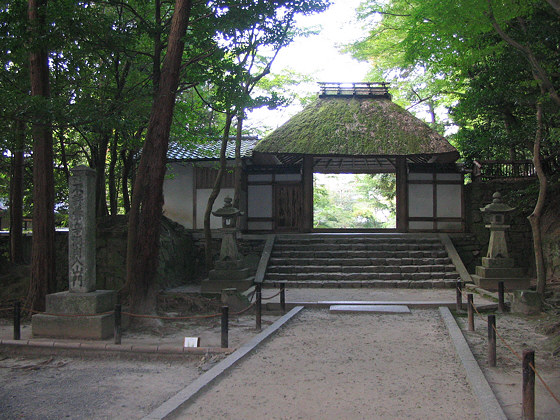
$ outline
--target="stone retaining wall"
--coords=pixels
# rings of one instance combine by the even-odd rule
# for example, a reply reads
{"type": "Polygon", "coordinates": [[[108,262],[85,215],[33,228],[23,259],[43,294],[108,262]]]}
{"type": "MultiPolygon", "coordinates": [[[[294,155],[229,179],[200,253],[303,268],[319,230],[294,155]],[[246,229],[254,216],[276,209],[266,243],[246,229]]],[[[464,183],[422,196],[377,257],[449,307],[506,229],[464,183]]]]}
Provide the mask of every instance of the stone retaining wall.
{"type": "MultiPolygon", "coordinates": [[[[168,287],[192,283],[195,281],[196,251],[191,233],[178,224],[163,217],[162,222],[160,241],[160,264],[158,269],[157,282],[164,287],[168,287]]],[[[96,270],[97,278],[96,289],[115,290],[120,288],[124,283],[126,275],[127,220],[125,216],[120,216],[115,218],[109,217],[97,220],[97,230],[96,245],[97,261],[96,270]]],[[[56,259],[56,273],[57,291],[68,290],[68,231],[57,231],[55,237],[56,259]]],[[[24,240],[26,253],[25,260],[30,263],[32,235],[25,235],[24,240]]],[[[9,243],[9,235],[3,235],[0,239],[2,249],[8,249],[9,243]]]]}
{"type": "MultiPolygon", "coordinates": [[[[535,179],[526,180],[497,180],[480,183],[472,183],[465,186],[465,206],[467,229],[481,246],[481,252],[476,264],[480,264],[480,257],[486,255],[489,236],[489,231],[485,225],[480,208],[492,202],[492,194],[497,191],[501,193],[503,201],[516,209],[508,218],[508,224],[512,225],[507,234],[509,250],[514,259],[517,266],[527,268],[530,276],[534,276],[534,260],[532,234],[531,228],[527,218],[533,210],[538,192],[538,185],[535,179]]],[[[544,212],[543,221],[543,249],[547,271],[547,278],[560,277],[560,222],[558,218],[557,189],[552,186],[547,195],[547,205],[544,212]]]]}

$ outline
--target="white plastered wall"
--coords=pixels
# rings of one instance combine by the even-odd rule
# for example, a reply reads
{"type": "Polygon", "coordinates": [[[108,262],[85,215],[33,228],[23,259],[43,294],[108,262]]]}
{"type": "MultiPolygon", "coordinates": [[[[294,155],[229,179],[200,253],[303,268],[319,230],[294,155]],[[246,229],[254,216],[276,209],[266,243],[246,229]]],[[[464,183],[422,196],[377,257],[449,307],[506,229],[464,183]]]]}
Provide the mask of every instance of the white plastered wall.
{"type": "Polygon", "coordinates": [[[248,177],[247,208],[248,218],[248,230],[273,230],[273,222],[265,220],[249,220],[252,218],[264,218],[273,219],[273,188],[272,184],[273,178],[273,174],[250,174],[248,177]],[[263,183],[256,185],[251,185],[252,182],[263,183]]]}
{"type": "Polygon", "coordinates": [[[163,187],[164,200],[163,215],[189,229],[193,229],[193,168],[192,164],[184,163],[172,163],[168,165],[163,187]]]}
{"type": "MultiPolygon", "coordinates": [[[[434,209],[434,187],[433,183],[414,183],[414,181],[433,181],[433,174],[429,173],[408,173],[408,180],[413,182],[408,184],[408,204],[409,218],[430,218],[434,217],[443,218],[461,218],[462,214],[462,184],[443,184],[438,182],[445,181],[452,181],[461,182],[462,178],[461,174],[451,173],[444,173],[436,174],[436,203],[434,209]]],[[[409,220],[409,230],[433,230],[433,221],[409,220]]],[[[461,221],[437,221],[437,230],[460,230],[462,226],[461,221]]]]}
{"type": "MultiPolygon", "coordinates": [[[[204,229],[204,215],[209,197],[212,191],[211,189],[197,189],[196,196],[197,194],[196,205],[196,229],[204,229]]],[[[224,206],[224,199],[227,197],[234,198],[234,188],[222,188],[212,207],[212,212],[224,206]]],[[[222,227],[222,219],[211,215],[210,218],[210,225],[211,229],[217,229],[222,227]]]]}
{"type": "MultiPolygon", "coordinates": [[[[248,218],[273,218],[273,189],[272,185],[248,185],[248,218]]],[[[273,230],[273,223],[270,221],[254,221],[249,220],[248,225],[248,230],[273,230]]]]}
{"type": "MultiPolygon", "coordinates": [[[[193,164],[189,163],[172,163],[168,165],[163,187],[164,201],[163,212],[165,216],[188,229],[203,229],[204,221],[204,214],[211,189],[196,189],[196,204],[194,203],[195,199],[194,186],[194,171],[193,164]]],[[[214,203],[213,211],[223,207],[225,196],[233,197],[234,192],[233,188],[223,188],[214,203]]],[[[222,228],[222,220],[212,215],[210,221],[212,229],[222,228]]],[[[210,166],[215,164],[202,164],[205,166],[210,166]]]]}

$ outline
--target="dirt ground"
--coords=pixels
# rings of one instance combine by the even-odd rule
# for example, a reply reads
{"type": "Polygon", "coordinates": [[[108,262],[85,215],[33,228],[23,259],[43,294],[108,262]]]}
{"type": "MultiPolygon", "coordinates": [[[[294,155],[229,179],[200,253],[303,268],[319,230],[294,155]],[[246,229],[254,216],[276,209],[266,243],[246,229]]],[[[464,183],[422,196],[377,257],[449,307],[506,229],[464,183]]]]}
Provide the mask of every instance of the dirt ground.
{"type": "MultiPolygon", "coordinates": [[[[423,409],[449,409],[449,404],[436,397],[440,394],[454,403],[451,417],[480,418],[461,369],[457,370],[457,361],[436,311],[413,310],[413,315],[388,315],[376,318],[369,315],[331,315],[324,310],[307,310],[218,383],[194,402],[190,410],[209,400],[204,410],[219,418],[222,407],[239,405],[249,411],[233,413],[229,418],[258,418],[257,411],[264,418],[274,418],[266,407],[291,407],[277,418],[309,418],[307,410],[330,410],[341,418],[437,418],[423,409]],[[290,361],[298,361],[299,355],[308,357],[315,362],[302,364],[291,373],[285,373],[290,361]],[[379,338],[378,334],[387,332],[389,327],[393,330],[391,338],[379,338]],[[245,372],[241,376],[247,385],[236,383],[237,372],[245,372]],[[444,370],[437,378],[433,376],[435,365],[444,370]],[[259,377],[254,372],[267,372],[276,374],[259,377]],[[289,378],[299,378],[295,387],[290,384],[289,378]],[[232,382],[225,393],[220,385],[232,382]],[[264,385],[270,392],[256,394],[264,385]],[[375,412],[369,412],[375,394],[375,412]],[[305,401],[297,400],[299,394],[307,396],[305,401]],[[423,397],[410,400],[409,394],[423,397]],[[269,384],[261,382],[273,378],[269,384]],[[338,400],[340,409],[333,405],[338,400]],[[270,400],[276,394],[278,401],[270,400]]],[[[111,358],[86,359],[65,357],[15,358],[0,354],[0,419],[7,419],[102,419],[141,418],[186,386],[202,373],[212,367],[221,357],[198,356],[182,361],[148,360],[130,360],[111,358]]],[[[560,355],[552,353],[558,346],[543,333],[545,327],[555,324],[555,317],[520,317],[509,314],[498,314],[497,329],[518,354],[526,347],[535,347],[537,368],[556,394],[560,394],[560,355]]],[[[520,364],[508,349],[498,343],[498,368],[486,367],[486,325],[477,319],[475,333],[464,332],[478,361],[509,418],[520,419],[521,373],[520,364]]],[[[454,300],[454,290],[437,291],[381,290],[287,290],[287,301],[323,300],[327,298],[351,300],[454,300]]],[[[181,342],[183,336],[200,336],[203,346],[218,346],[220,341],[219,319],[190,322],[167,322],[159,330],[126,332],[122,341],[149,344],[181,342]]],[[[253,315],[231,318],[230,345],[236,347],[256,335],[253,315]]],[[[560,418],[560,405],[550,397],[537,380],[537,419],[560,418]]],[[[9,339],[11,320],[0,320],[0,334],[9,339]]],[[[263,321],[264,328],[277,319],[278,315],[266,315],[263,321]]],[[[23,329],[24,338],[31,328],[27,327],[23,329]]],[[[262,295],[272,295],[273,291],[265,291],[262,295]]]]}
{"type": "MultiPolygon", "coordinates": [[[[505,314],[496,314],[496,329],[507,345],[498,336],[496,350],[497,360],[496,367],[489,367],[487,361],[487,324],[485,320],[475,317],[475,331],[469,332],[467,326],[467,320],[465,316],[456,318],[477,361],[509,420],[522,419],[522,386],[522,375],[521,362],[518,358],[526,348],[535,350],[535,366],[538,372],[555,395],[560,399],[560,354],[556,353],[558,341],[542,333],[557,323],[558,317],[545,314],[536,316],[526,316],[507,313],[505,314]]],[[[536,419],[548,420],[560,418],[560,403],[555,400],[538,378],[536,378],[535,393],[536,419]]]]}
{"type": "Polygon", "coordinates": [[[4,357],[0,362],[0,380],[2,384],[0,391],[0,418],[5,419],[101,419],[132,419],[139,418],[148,413],[199,375],[199,366],[203,361],[183,363],[147,362],[119,360],[86,360],[65,358],[17,359],[4,357]]]}
{"type": "MultiPolygon", "coordinates": [[[[100,355],[94,358],[64,357],[14,357],[3,355],[0,351],[0,419],[27,419],[56,420],[65,418],[76,419],[138,419],[146,415],[221,360],[226,355],[211,355],[191,356],[183,360],[171,360],[140,357],[135,361],[100,355]]],[[[125,331],[122,340],[123,344],[137,343],[145,345],[170,344],[181,344],[185,336],[196,336],[201,338],[201,345],[207,347],[219,347],[221,339],[220,321],[212,318],[198,321],[166,322],[163,327],[156,330],[125,331]]],[[[230,319],[229,343],[231,347],[238,347],[258,333],[253,314],[230,319]]],[[[11,334],[11,321],[0,319],[0,330],[4,336],[11,334]]],[[[263,329],[271,324],[278,316],[264,315],[262,322],[263,329]]],[[[29,338],[31,327],[27,322],[22,330],[22,339],[29,338]]]]}
{"type": "Polygon", "coordinates": [[[411,314],[332,314],[325,310],[306,310],[257,351],[177,416],[182,419],[250,418],[255,419],[425,419],[474,419],[482,416],[445,328],[437,310],[413,310],[411,314]]]}

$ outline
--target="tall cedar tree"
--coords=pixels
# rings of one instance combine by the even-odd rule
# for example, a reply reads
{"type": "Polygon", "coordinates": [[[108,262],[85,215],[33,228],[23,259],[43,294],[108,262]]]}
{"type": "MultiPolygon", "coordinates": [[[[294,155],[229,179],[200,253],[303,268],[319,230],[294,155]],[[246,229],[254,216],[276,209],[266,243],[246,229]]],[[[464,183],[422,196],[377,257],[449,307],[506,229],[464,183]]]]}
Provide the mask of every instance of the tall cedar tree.
{"type": "MultiPolygon", "coordinates": [[[[54,186],[53,163],[53,144],[52,131],[47,117],[43,114],[35,116],[32,126],[33,146],[33,179],[34,187],[32,260],[30,286],[27,301],[27,306],[35,310],[45,310],[45,295],[54,291],[55,275],[54,236],[55,232],[54,217],[54,186]]],[[[46,29],[46,14],[47,0],[28,0],[28,16],[31,51],[29,56],[30,60],[30,71],[31,95],[45,100],[49,99],[49,73],[47,52],[44,42],[46,29]]]]}
{"type": "Polygon", "coordinates": [[[25,139],[25,122],[20,120],[15,123],[16,127],[15,132],[15,145],[12,158],[12,171],[10,185],[10,259],[13,264],[24,264],[23,243],[23,189],[24,167],[24,151],[23,151],[25,139]]]}
{"type": "Polygon", "coordinates": [[[163,200],[163,183],[166,167],[166,157],[176,95],[180,77],[181,60],[184,48],[184,40],[192,6],[192,0],[176,0],[170,30],[167,51],[162,67],[159,82],[152,107],[145,141],[134,186],[129,220],[127,244],[127,275],[126,288],[130,297],[131,311],[135,313],[150,313],[154,311],[156,294],[154,279],[156,275],[158,263],[160,228],[163,200]]]}

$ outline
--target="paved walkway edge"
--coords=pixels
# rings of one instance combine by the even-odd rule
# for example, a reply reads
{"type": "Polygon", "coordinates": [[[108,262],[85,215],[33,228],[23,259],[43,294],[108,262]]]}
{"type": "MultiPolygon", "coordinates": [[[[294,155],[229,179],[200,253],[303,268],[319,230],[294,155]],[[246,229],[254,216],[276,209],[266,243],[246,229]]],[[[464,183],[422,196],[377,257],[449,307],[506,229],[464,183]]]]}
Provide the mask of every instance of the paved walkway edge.
{"type": "Polygon", "coordinates": [[[161,420],[170,418],[175,412],[206,387],[213,381],[232,367],[250,353],[259,345],[276,332],[302,310],[304,306],[299,306],[294,308],[276,321],[268,328],[256,336],[237,350],[208,371],[199,377],[189,385],[154,410],[148,415],[143,418],[143,420],[161,420]]]}
{"type": "Polygon", "coordinates": [[[98,353],[106,355],[114,353],[116,354],[135,353],[139,354],[174,355],[189,355],[231,353],[235,350],[231,348],[205,347],[186,347],[174,345],[148,345],[126,344],[98,343],[70,342],[45,341],[29,339],[19,340],[0,339],[0,350],[11,351],[17,354],[21,354],[25,352],[32,354],[56,354],[61,351],[67,351],[71,354],[73,353],[80,354],[86,352],[98,353]]]}
{"type": "Polygon", "coordinates": [[[448,307],[440,307],[439,310],[445,324],[451,337],[459,357],[466,371],[467,378],[473,390],[479,401],[481,408],[488,420],[508,420],[495,396],[483,373],[473,355],[462,333],[448,307]]]}

